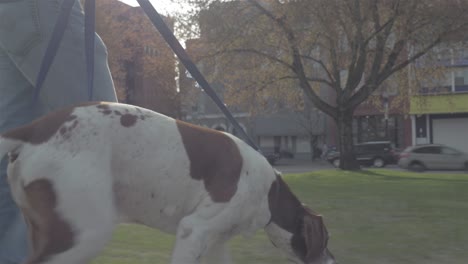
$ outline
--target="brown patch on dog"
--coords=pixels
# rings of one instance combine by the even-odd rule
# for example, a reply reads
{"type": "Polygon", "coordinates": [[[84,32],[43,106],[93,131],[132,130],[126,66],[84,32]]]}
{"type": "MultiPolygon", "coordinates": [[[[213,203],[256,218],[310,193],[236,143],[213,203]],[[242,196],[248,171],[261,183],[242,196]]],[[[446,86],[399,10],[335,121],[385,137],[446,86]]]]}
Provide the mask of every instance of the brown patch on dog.
{"type": "Polygon", "coordinates": [[[98,103],[96,107],[99,109],[104,110],[108,110],[110,109],[109,104],[102,103],[98,103]]]}
{"type": "Polygon", "coordinates": [[[136,115],[128,114],[129,113],[122,115],[120,119],[121,125],[125,127],[129,127],[134,126],[138,118],[136,115]]]}
{"type": "Polygon", "coordinates": [[[29,230],[29,237],[32,248],[32,255],[25,263],[41,263],[45,261],[50,257],[70,249],[74,244],[74,235],[71,226],[56,212],[57,198],[52,184],[49,180],[41,179],[32,182],[23,188],[27,200],[28,208],[22,208],[29,230]]]}
{"type": "Polygon", "coordinates": [[[233,140],[224,134],[218,131],[197,126],[177,120],[176,124],[181,135],[184,146],[190,161],[190,173],[192,178],[198,180],[203,180],[205,188],[214,202],[228,202],[236,193],[243,162],[239,149],[233,140]]]}
{"type": "Polygon", "coordinates": [[[72,124],[69,128],[69,132],[70,131],[74,130],[77,126],[78,124],[78,120],[74,120],[72,124]]]}
{"type": "Polygon", "coordinates": [[[271,214],[271,222],[273,222],[280,227],[288,232],[293,233],[297,229],[297,225],[299,221],[305,213],[305,210],[302,205],[298,198],[294,195],[290,189],[281,177],[278,174],[275,181],[271,184],[268,196],[269,209],[271,214]]]}
{"type": "Polygon", "coordinates": [[[109,115],[112,113],[112,109],[111,111],[110,108],[109,104],[103,103],[101,103],[96,106],[99,110],[99,112],[105,115],[109,115]]]}
{"type": "MultiPolygon", "coordinates": [[[[71,107],[54,112],[36,120],[29,124],[9,131],[4,134],[3,137],[19,140],[32,144],[37,145],[41,144],[49,140],[60,129],[63,124],[76,118],[77,117],[71,114],[76,107],[71,107]]],[[[60,133],[65,133],[66,131],[61,130],[60,133]]]]}
{"type": "Polygon", "coordinates": [[[66,134],[67,130],[67,128],[63,126],[62,126],[59,131],[59,133],[63,136],[66,134]]]}
{"type": "Polygon", "coordinates": [[[62,137],[64,140],[68,140],[71,136],[71,134],[70,132],[76,128],[78,124],[78,120],[75,119],[71,125],[67,127],[65,124],[61,126],[60,130],[59,128],[59,133],[62,137]]]}
{"type": "Polygon", "coordinates": [[[41,144],[47,141],[58,132],[63,135],[67,132],[67,128],[62,127],[63,124],[70,121],[75,120],[70,129],[70,130],[76,127],[77,123],[77,116],[71,114],[75,108],[96,105],[101,109],[108,109],[109,107],[108,103],[96,102],[85,102],[66,108],[52,112],[28,124],[9,131],[2,135],[3,137],[18,140],[35,145],[41,144]]]}

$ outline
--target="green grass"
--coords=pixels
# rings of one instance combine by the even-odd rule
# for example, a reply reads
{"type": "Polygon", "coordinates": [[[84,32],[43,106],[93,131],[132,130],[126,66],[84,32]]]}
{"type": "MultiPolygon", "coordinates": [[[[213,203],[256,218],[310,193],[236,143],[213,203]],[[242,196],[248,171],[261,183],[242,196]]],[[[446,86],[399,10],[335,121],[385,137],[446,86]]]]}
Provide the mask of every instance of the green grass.
{"type": "MultiPolygon", "coordinates": [[[[346,264],[398,264],[402,263],[415,264],[463,264],[468,263],[468,174],[420,174],[377,169],[361,172],[347,172],[336,170],[330,170],[298,175],[289,175],[284,178],[301,200],[324,215],[326,224],[331,235],[329,247],[339,262],[346,264]]],[[[117,230],[111,243],[100,257],[92,264],[142,264],[169,263],[171,248],[174,242],[173,237],[144,227],[129,225],[123,225],[117,230]]],[[[287,263],[277,250],[270,245],[263,231],[259,231],[252,239],[236,238],[231,242],[232,253],[236,264],[272,264],[287,263]]]]}

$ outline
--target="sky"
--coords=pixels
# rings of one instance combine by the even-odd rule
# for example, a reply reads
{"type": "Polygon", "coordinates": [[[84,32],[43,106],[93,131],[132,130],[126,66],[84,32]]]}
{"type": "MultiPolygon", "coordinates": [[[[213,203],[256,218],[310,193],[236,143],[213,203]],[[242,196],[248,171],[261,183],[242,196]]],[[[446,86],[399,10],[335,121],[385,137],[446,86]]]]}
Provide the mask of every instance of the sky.
{"type": "MultiPolygon", "coordinates": [[[[170,0],[150,0],[150,1],[158,12],[163,14],[167,14],[172,12],[178,9],[178,6],[171,3],[170,0]]],[[[138,2],[135,0],[119,0],[132,6],[138,6],[138,2]]]]}

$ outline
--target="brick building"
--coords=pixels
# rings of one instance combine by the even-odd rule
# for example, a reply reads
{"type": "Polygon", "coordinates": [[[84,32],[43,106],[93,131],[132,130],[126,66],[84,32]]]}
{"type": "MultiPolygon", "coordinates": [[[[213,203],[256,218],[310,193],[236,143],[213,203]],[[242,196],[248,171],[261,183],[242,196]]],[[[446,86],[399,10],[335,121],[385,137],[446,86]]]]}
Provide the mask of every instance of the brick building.
{"type": "MultiPolygon", "coordinates": [[[[96,29],[108,48],[110,66],[119,99],[119,101],[140,106],[174,117],[179,117],[179,103],[176,82],[176,59],[171,50],[139,6],[133,7],[119,1],[111,0],[101,0],[96,2],[96,29]]],[[[165,20],[169,27],[173,28],[173,21],[165,16],[165,20]]]]}

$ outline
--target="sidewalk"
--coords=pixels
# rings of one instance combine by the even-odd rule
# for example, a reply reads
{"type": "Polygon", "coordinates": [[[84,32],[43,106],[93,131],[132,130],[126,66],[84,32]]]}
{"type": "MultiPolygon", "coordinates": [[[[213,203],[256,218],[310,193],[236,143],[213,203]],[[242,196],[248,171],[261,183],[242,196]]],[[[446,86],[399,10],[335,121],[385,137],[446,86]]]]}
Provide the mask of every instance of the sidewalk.
{"type": "Polygon", "coordinates": [[[317,159],[313,161],[309,160],[299,159],[279,159],[274,166],[274,167],[283,173],[303,173],[313,171],[334,168],[329,162],[323,160],[317,159]]]}

